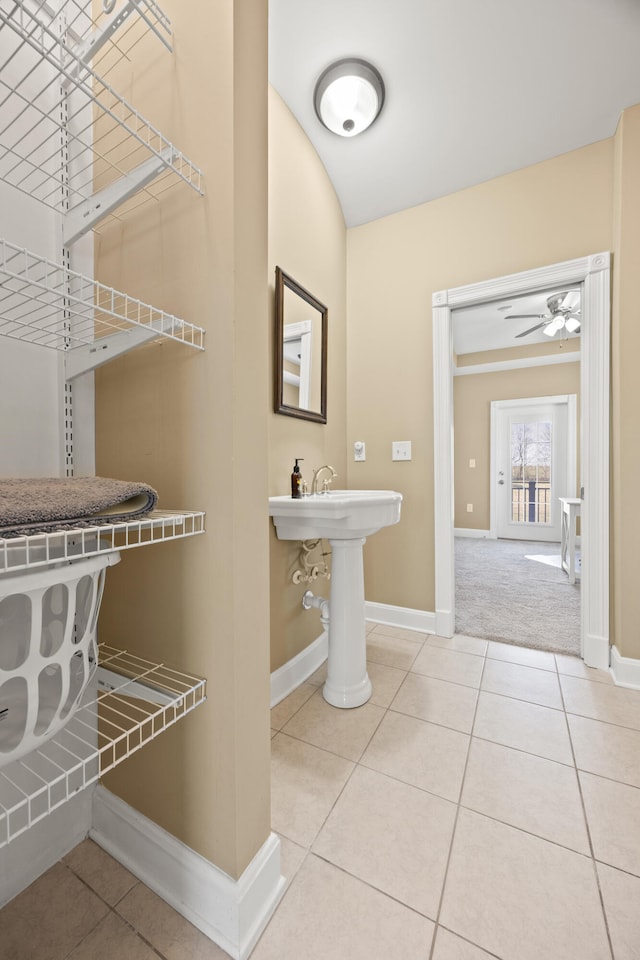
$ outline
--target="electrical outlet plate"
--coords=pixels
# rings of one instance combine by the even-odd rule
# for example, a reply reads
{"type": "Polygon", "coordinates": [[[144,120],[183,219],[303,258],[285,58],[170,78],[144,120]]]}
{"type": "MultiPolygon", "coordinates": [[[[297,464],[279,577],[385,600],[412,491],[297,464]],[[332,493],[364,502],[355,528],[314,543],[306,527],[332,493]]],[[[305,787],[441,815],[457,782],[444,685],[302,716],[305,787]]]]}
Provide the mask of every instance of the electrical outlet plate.
{"type": "Polygon", "coordinates": [[[412,459],[411,445],[411,441],[392,441],[392,461],[398,461],[402,460],[407,461],[412,459]]]}
{"type": "Polygon", "coordinates": [[[354,441],[354,461],[366,461],[366,449],[364,441],[354,441]]]}

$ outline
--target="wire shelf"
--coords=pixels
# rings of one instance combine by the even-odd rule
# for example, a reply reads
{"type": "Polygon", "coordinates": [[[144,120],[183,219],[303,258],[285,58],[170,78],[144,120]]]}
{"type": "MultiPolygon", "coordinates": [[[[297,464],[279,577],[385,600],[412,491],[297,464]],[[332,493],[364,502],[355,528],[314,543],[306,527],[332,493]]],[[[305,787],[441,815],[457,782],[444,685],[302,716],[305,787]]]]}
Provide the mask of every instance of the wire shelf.
{"type": "Polygon", "coordinates": [[[91,53],[95,63],[96,50],[102,53],[106,47],[117,50],[120,56],[129,56],[144,34],[151,31],[170,51],[172,47],[171,20],[154,0],[102,0],[101,10],[98,3],[89,3],[85,0],[30,0],[22,5],[32,11],[32,15],[58,33],[66,35],[68,44],[72,46],[77,56],[88,60],[91,53]]]}
{"type": "MultiPolygon", "coordinates": [[[[67,245],[117,210],[123,213],[150,197],[157,199],[166,189],[180,181],[202,194],[201,171],[85,62],[88,53],[72,41],[84,30],[68,31],[63,24],[68,15],[75,27],[85,21],[93,28],[84,4],[74,0],[62,0],[62,16],[52,15],[50,5],[42,0],[0,0],[0,25],[3,43],[0,49],[0,179],[71,219],[65,239],[67,245]]],[[[166,32],[168,22],[153,0],[128,0],[123,7],[137,11],[144,22],[160,35],[166,32]]]]}
{"type": "Polygon", "coordinates": [[[171,338],[199,349],[204,349],[204,330],[107,286],[0,238],[0,335],[31,342],[61,350],[72,350],[79,345],[90,345],[109,335],[139,329],[152,332],[154,336],[171,338]]]}
{"type": "Polygon", "coordinates": [[[93,60],[94,67],[102,76],[106,75],[103,60],[105,52],[115,53],[118,59],[129,57],[145,33],[152,33],[168,50],[172,51],[172,38],[171,21],[154,0],[124,0],[118,5],[118,0],[103,0],[101,11],[96,3],[87,5],[86,0],[58,0],[54,11],[47,0],[37,0],[37,8],[47,17],[52,28],[67,35],[76,55],[84,61],[93,60]]]}
{"type": "Polygon", "coordinates": [[[7,844],[128,757],[206,700],[205,680],[105,645],[98,646],[97,684],[87,690],[80,707],[62,730],[39,748],[21,759],[0,768],[0,848],[7,844]]]}
{"type": "Polygon", "coordinates": [[[123,522],[99,524],[79,524],[55,531],[12,538],[0,538],[0,574],[43,567],[53,564],[88,557],[115,550],[119,551],[165,541],[185,538],[204,533],[204,512],[154,511],[142,518],[123,522]]]}

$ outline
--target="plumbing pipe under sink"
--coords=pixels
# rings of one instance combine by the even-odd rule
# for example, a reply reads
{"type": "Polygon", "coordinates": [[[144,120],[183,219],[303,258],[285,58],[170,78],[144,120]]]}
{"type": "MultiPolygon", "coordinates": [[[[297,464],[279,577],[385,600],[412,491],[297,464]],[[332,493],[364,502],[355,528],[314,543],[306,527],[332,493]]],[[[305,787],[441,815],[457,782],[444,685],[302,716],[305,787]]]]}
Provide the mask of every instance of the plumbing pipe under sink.
{"type": "Polygon", "coordinates": [[[327,599],[317,596],[315,596],[311,590],[307,590],[303,595],[302,600],[302,605],[305,610],[316,608],[320,609],[321,613],[321,621],[326,629],[329,623],[329,602],[327,599]]]}

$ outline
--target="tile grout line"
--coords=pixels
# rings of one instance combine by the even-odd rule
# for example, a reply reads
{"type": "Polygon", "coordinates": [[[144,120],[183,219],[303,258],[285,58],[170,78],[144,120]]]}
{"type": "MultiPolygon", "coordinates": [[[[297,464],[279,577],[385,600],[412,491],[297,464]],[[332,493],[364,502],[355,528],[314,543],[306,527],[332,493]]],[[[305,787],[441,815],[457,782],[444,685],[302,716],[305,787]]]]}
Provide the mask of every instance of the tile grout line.
{"type": "MultiPolygon", "coordinates": [[[[412,717],[420,722],[442,727],[444,729],[449,729],[458,733],[463,732],[453,728],[427,720],[423,717],[416,717],[412,714],[405,714],[393,706],[394,701],[406,680],[409,675],[416,676],[423,676],[428,677],[429,675],[415,673],[412,669],[413,665],[419,654],[425,647],[427,643],[427,638],[425,638],[420,645],[420,649],[416,654],[409,668],[401,671],[404,675],[400,685],[393,695],[388,705],[383,707],[381,704],[376,704],[383,709],[378,721],[368,737],[365,744],[362,749],[357,760],[351,760],[329,750],[324,751],[343,759],[349,760],[353,765],[351,772],[342,786],[338,795],[332,805],[327,815],[324,819],[309,847],[304,848],[303,858],[300,864],[300,868],[311,854],[321,860],[335,867],[345,874],[358,880],[373,889],[392,899],[421,916],[427,917],[426,915],[404,903],[404,902],[391,894],[360,878],[346,869],[316,853],[312,849],[313,845],[321,832],[348,784],[354,774],[356,767],[361,767],[368,770],[373,768],[367,767],[363,760],[364,755],[384,720],[390,713],[412,717]]],[[[488,659],[494,660],[497,659],[488,657],[489,649],[488,643],[483,658],[483,665],[478,687],[473,687],[468,684],[456,684],[456,681],[450,680],[445,680],[440,677],[430,677],[433,679],[449,683],[453,683],[459,686],[475,689],[476,695],[473,716],[465,760],[464,768],[461,780],[457,801],[452,801],[456,803],[456,810],[455,817],[442,884],[434,928],[434,933],[429,954],[430,960],[432,960],[437,938],[437,933],[440,926],[440,919],[448,876],[452,854],[453,845],[455,838],[459,816],[460,808],[472,810],[473,808],[465,806],[462,802],[462,797],[467,774],[471,748],[474,737],[475,724],[479,705],[479,697],[482,690],[482,681],[488,659]]],[[[572,759],[572,763],[565,763],[546,757],[542,757],[538,754],[529,754],[529,751],[513,747],[508,748],[533,756],[539,757],[553,763],[554,762],[564,767],[573,767],[577,779],[580,795],[584,819],[586,826],[589,845],[589,854],[582,854],[571,847],[567,847],[562,844],[548,838],[513,825],[501,820],[496,821],[518,830],[523,833],[545,842],[582,856],[587,856],[591,859],[595,875],[608,940],[611,956],[614,957],[612,944],[607,921],[606,913],[598,876],[595,857],[585,808],[575,755],[570,729],[568,731],[572,759]]],[[[498,661],[517,666],[540,670],[546,673],[554,673],[560,690],[560,697],[561,705],[558,707],[551,707],[547,704],[540,704],[533,700],[524,700],[520,697],[514,697],[507,694],[495,694],[508,699],[515,700],[519,702],[529,703],[542,709],[553,709],[557,712],[563,712],[565,719],[565,724],[568,728],[568,718],[570,715],[566,707],[560,678],[566,676],[569,680],[574,679],[584,679],[582,678],[576,678],[571,674],[562,674],[554,655],[555,670],[550,670],[525,664],[514,663],[511,661],[498,661]]],[[[390,774],[383,774],[393,780],[415,787],[415,785],[401,779],[390,774]]],[[[434,793],[421,787],[417,787],[421,791],[438,798],[448,800],[448,798],[443,798],[440,794],[434,793]]],[[[473,656],[478,656],[478,654],[473,654],[469,651],[453,651],[457,653],[466,653],[473,656]]],[[[625,727],[621,724],[611,724],[625,729],[634,729],[625,727]]],[[[386,667],[392,667],[387,663],[383,663],[379,666],[386,667]]],[[[326,749],[318,747],[314,744],[309,744],[317,749],[326,749]]],[[[474,739],[483,740],[486,738],[476,737],[474,739]]],[[[393,637],[388,638],[392,640],[397,639],[393,637]]],[[[589,682],[595,683],[598,681],[593,681],[589,680],[589,682]]],[[[398,666],[392,669],[399,670],[398,666]]],[[[586,719],[595,719],[588,716],[586,719]]],[[[304,744],[309,742],[301,740],[304,744]]],[[[302,709],[303,704],[297,709],[302,709]]],[[[374,664],[378,661],[370,661],[374,664]]],[[[284,734],[287,736],[293,736],[290,734],[284,734]]],[[[299,739],[296,736],[291,739],[299,739]]],[[[621,782],[611,778],[615,782],[621,782]]],[[[471,945],[474,941],[468,941],[471,945]]],[[[631,877],[636,875],[630,873],[631,877]]],[[[483,946],[478,949],[485,949],[483,946]]],[[[304,703],[308,703],[308,698],[304,703]]],[[[599,721],[607,723],[609,721],[599,721]]],[[[488,742],[498,742],[489,740],[488,742]]],[[[449,929],[444,926],[443,929],[449,929]]],[[[504,744],[502,746],[509,746],[504,744]]]]}
{"type": "MultiPolygon", "coordinates": [[[[278,730],[278,734],[283,733],[284,736],[288,736],[301,742],[307,744],[339,758],[353,764],[352,769],[342,786],[326,815],[315,834],[308,847],[303,847],[304,851],[304,856],[295,874],[291,879],[283,897],[277,909],[279,909],[281,905],[285,900],[297,875],[304,864],[310,856],[316,857],[324,862],[329,864],[340,871],[373,889],[385,896],[389,896],[392,899],[396,900],[387,893],[378,889],[371,884],[354,875],[347,870],[327,859],[319,854],[314,852],[312,848],[319,836],[345,790],[348,784],[352,778],[356,770],[361,764],[361,759],[374,736],[390,709],[390,704],[384,708],[380,707],[383,711],[378,722],[372,732],[361,752],[358,760],[351,760],[324,748],[318,747],[314,744],[309,744],[308,741],[301,740],[300,738],[294,737],[290,734],[284,733],[282,729],[278,730]]],[[[400,686],[403,684],[409,671],[403,671],[405,676],[400,686]]],[[[299,709],[301,709],[311,698],[310,696],[299,709]]],[[[426,636],[421,645],[421,650],[426,640],[426,636]]],[[[414,909],[404,904],[402,905],[410,909],[414,909]]],[[[317,688],[321,691],[322,683],[317,688]]],[[[390,699],[392,703],[396,694],[390,699]]],[[[286,838],[292,842],[297,843],[290,838],[286,838]]],[[[413,911],[422,916],[418,911],[413,911]]],[[[388,666],[383,663],[382,666],[388,666]]],[[[370,769],[364,766],[364,769],[370,769]]],[[[298,843],[299,847],[303,845],[298,843]]],[[[402,901],[395,901],[400,903],[402,901]]],[[[314,696],[315,694],[310,695],[314,696]]]]}
{"type": "MultiPolygon", "coordinates": [[[[359,755],[358,759],[354,760],[346,758],[327,749],[326,752],[352,763],[353,767],[337,795],[325,817],[319,827],[307,850],[307,854],[311,853],[315,856],[319,856],[313,852],[312,848],[340,799],[343,795],[348,784],[354,775],[355,771],[360,765],[361,760],[376,732],[379,728],[385,717],[389,711],[389,706],[380,708],[383,712],[363,747],[359,755]]],[[[304,743],[308,743],[308,741],[300,740],[304,743]]],[[[319,750],[324,748],[315,747],[319,750]]],[[[308,744],[312,746],[317,746],[314,744],[308,744]]],[[[321,687],[319,687],[321,697],[321,687]]],[[[312,693],[312,696],[317,695],[312,693]]],[[[365,767],[364,769],[369,769],[365,767]]],[[[343,871],[347,873],[348,871],[343,871]]]]}
{"type": "MultiPolygon", "coordinates": [[[[134,933],[137,938],[148,946],[157,957],[161,960],[169,960],[164,953],[163,953],[149,940],[128,920],[119,913],[114,906],[111,912],[134,933]]],[[[122,897],[118,902],[120,903],[124,897],[122,897]]]]}
{"type": "MultiPolygon", "coordinates": [[[[479,701],[482,679],[484,675],[489,647],[488,643],[485,651],[483,665],[476,694],[476,699],[473,716],[469,733],[469,738],[463,771],[459,788],[458,797],[446,864],[443,876],[435,922],[435,926],[431,946],[427,960],[433,960],[440,922],[440,918],[448,876],[461,807],[461,802],[468,765],[479,701]]],[[[482,950],[479,944],[473,944],[482,950]]]]}
{"type": "MultiPolygon", "coordinates": [[[[352,778],[355,772],[361,765],[362,758],[373,738],[389,711],[394,698],[398,691],[396,692],[391,699],[390,704],[386,707],[379,707],[383,711],[378,722],[372,731],[361,752],[357,760],[352,760],[325,748],[319,747],[315,744],[312,744],[300,738],[292,736],[291,734],[284,733],[282,729],[277,733],[283,733],[284,736],[288,736],[301,742],[323,751],[331,755],[347,761],[353,764],[353,767],[337,795],[326,815],[315,834],[308,847],[303,847],[305,854],[301,863],[296,872],[297,875],[302,866],[309,856],[309,855],[313,855],[339,869],[346,874],[353,877],[363,883],[365,883],[373,889],[379,889],[362,880],[343,868],[335,864],[313,851],[313,846],[336,806],[343,794],[348,784],[352,778]]],[[[402,671],[405,675],[399,689],[406,678],[410,670],[402,671]]],[[[301,709],[312,698],[309,697],[299,709],[301,709]]],[[[426,640],[426,636],[420,646],[421,650],[426,640]]],[[[390,895],[383,892],[385,891],[377,891],[382,893],[386,896],[390,895]]],[[[364,769],[368,770],[371,769],[363,765],[364,769]]],[[[294,878],[293,877],[287,891],[289,889],[294,878]]],[[[292,838],[286,838],[293,842],[297,842],[290,839],[292,838]]],[[[321,685],[319,685],[318,690],[321,690],[321,685]]],[[[367,635],[367,640],[369,633],[373,631],[369,631],[367,635]]],[[[388,666],[384,664],[380,664],[383,666],[388,666]]],[[[310,696],[317,695],[315,693],[310,696]]],[[[391,637],[391,639],[397,639],[392,637],[391,637]]],[[[391,899],[395,899],[392,896],[391,899]]]]}
{"type": "Polygon", "coordinates": [[[85,935],[66,955],[65,960],[70,960],[74,953],[89,937],[93,935],[108,916],[113,915],[122,923],[131,930],[134,935],[142,941],[162,960],[168,960],[163,954],[136,929],[134,925],[117,911],[117,907],[135,887],[141,885],[145,886],[137,877],[131,887],[112,905],[81,875],[69,864],[62,860],[58,861],[67,869],[95,896],[107,907],[107,911],[85,935]]]}
{"type": "Polygon", "coordinates": [[[63,857],[57,862],[70,872],[91,894],[99,899],[107,908],[107,913],[97,919],[95,923],[72,949],[65,955],[65,959],[72,955],[75,950],[90,936],[94,933],[102,922],[111,911],[111,907],[97,891],[67,863],[63,857]]]}
{"type": "Polygon", "coordinates": [[[594,876],[602,913],[607,939],[612,960],[615,960],[615,956],[604,899],[597,867],[590,826],[576,757],[565,699],[559,672],[558,673],[558,682],[565,720],[573,762],[576,780],[585,826],[594,876]]]}

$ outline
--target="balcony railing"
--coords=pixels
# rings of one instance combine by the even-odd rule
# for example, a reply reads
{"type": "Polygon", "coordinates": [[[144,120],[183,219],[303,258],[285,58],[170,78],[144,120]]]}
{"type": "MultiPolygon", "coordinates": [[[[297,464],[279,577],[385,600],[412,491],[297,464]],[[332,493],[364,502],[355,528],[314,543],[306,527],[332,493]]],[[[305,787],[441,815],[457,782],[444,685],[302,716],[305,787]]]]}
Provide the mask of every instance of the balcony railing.
{"type": "Polygon", "coordinates": [[[551,523],[550,482],[539,482],[531,479],[530,481],[512,481],[511,512],[511,518],[514,523],[536,523],[547,524],[551,523]]]}

